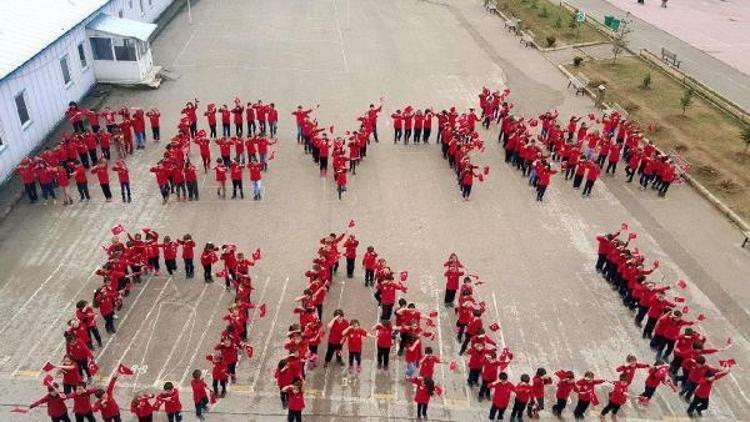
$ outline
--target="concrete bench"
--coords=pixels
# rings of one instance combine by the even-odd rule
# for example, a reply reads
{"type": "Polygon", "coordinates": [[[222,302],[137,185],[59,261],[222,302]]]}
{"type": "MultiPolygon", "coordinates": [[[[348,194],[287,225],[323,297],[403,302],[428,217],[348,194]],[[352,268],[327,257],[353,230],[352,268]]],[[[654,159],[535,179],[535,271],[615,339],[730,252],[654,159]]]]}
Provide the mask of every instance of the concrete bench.
{"type": "Polygon", "coordinates": [[[661,58],[667,63],[678,68],[680,67],[681,61],[679,60],[678,59],[676,54],[667,49],[662,47],[661,52],[661,58]]]}
{"type": "Polygon", "coordinates": [[[492,13],[497,14],[498,12],[496,2],[495,0],[486,0],[485,3],[485,7],[486,11],[492,13]]]}
{"type": "Polygon", "coordinates": [[[745,238],[743,242],[741,247],[743,248],[747,245],[746,244],[750,243],[750,231],[744,231],[743,234],[745,238]]]}
{"type": "Polygon", "coordinates": [[[521,20],[516,18],[509,18],[504,21],[504,26],[510,31],[508,32],[513,32],[517,33],[519,32],[520,24],[521,20]]]}
{"type": "Polygon", "coordinates": [[[527,47],[534,44],[533,43],[535,36],[534,32],[526,30],[528,31],[522,31],[522,37],[521,35],[520,43],[527,47]]]}
{"type": "Polygon", "coordinates": [[[573,86],[575,90],[575,96],[580,94],[585,95],[585,88],[589,85],[590,81],[588,77],[579,72],[576,76],[569,79],[568,87],[573,86]]]}

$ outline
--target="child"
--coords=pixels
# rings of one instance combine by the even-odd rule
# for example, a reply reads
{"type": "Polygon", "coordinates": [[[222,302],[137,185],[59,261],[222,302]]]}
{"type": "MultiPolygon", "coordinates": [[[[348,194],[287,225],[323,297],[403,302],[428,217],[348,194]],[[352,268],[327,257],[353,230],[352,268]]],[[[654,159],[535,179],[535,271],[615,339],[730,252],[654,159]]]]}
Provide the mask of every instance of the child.
{"type": "Polygon", "coordinates": [[[419,376],[425,378],[433,378],[435,365],[442,363],[439,357],[434,355],[432,347],[426,347],[424,351],[424,357],[420,360],[419,365],[419,376]]]}
{"type": "Polygon", "coordinates": [[[158,395],[157,400],[165,404],[165,412],[167,415],[169,422],[181,422],[182,418],[181,411],[182,410],[181,403],[179,399],[179,392],[177,388],[175,388],[172,382],[166,382],[164,385],[163,392],[158,395]]]}
{"type": "Polygon", "coordinates": [[[375,331],[377,350],[377,368],[379,369],[388,370],[390,352],[393,342],[393,330],[390,321],[384,320],[380,323],[373,327],[373,331],[375,331]]]}
{"type": "Polygon", "coordinates": [[[164,244],[158,245],[164,249],[165,268],[170,276],[173,272],[177,270],[176,258],[177,254],[177,250],[179,246],[178,242],[172,242],[170,236],[164,236],[164,244]]]}
{"type": "Polygon", "coordinates": [[[120,409],[114,398],[114,387],[118,377],[116,373],[111,379],[106,390],[100,388],[94,393],[97,400],[94,404],[92,410],[95,412],[99,411],[105,422],[121,422],[120,409]]]}
{"type": "Polygon", "coordinates": [[[73,201],[72,197],[70,193],[71,192],[69,176],[67,172],[63,166],[58,166],[55,171],[55,181],[57,184],[57,186],[61,188],[64,200],[63,205],[72,205],[73,201]]]}
{"type": "Polygon", "coordinates": [[[288,409],[288,393],[284,389],[288,386],[292,384],[294,380],[293,372],[288,364],[288,358],[283,358],[285,359],[280,360],[275,371],[274,376],[276,380],[280,393],[280,399],[283,409],[288,409]]]}
{"type": "Polygon", "coordinates": [[[515,387],[515,400],[511,415],[511,420],[522,420],[524,411],[530,401],[532,392],[532,386],[529,384],[530,378],[528,374],[521,374],[520,381],[515,387]]]}
{"type": "Polygon", "coordinates": [[[545,368],[538,368],[535,375],[532,380],[532,393],[527,410],[527,415],[531,418],[539,411],[544,409],[545,390],[545,386],[551,384],[552,380],[545,368]]]}
{"type": "Polygon", "coordinates": [[[557,390],[555,395],[556,399],[556,403],[552,409],[553,414],[559,418],[567,405],[567,401],[571,393],[576,388],[575,377],[574,373],[571,371],[558,371],[556,374],[560,380],[557,384],[557,390]]]}
{"type": "Polygon", "coordinates": [[[146,114],[149,118],[150,124],[152,130],[152,134],[154,142],[158,142],[160,139],[160,116],[161,116],[160,112],[156,107],[152,107],[146,114]]]}
{"type": "Polygon", "coordinates": [[[352,319],[349,326],[342,332],[342,335],[346,341],[349,353],[349,373],[353,372],[356,368],[356,372],[361,372],[361,362],[362,342],[364,337],[365,339],[369,335],[365,329],[361,328],[357,319],[352,319]]]}
{"type": "Polygon", "coordinates": [[[202,253],[200,259],[201,264],[204,270],[204,280],[207,284],[213,282],[212,275],[212,265],[218,261],[218,257],[216,253],[219,250],[213,245],[214,244],[210,242],[205,245],[202,253]]]}
{"type": "Polygon", "coordinates": [[[190,161],[186,161],[184,168],[184,173],[185,183],[187,188],[188,200],[191,201],[199,201],[199,196],[198,183],[197,178],[196,169],[194,165],[192,165],[190,161]]]}
{"type": "Polygon", "coordinates": [[[335,179],[337,186],[338,199],[342,201],[342,194],[348,189],[346,188],[347,182],[347,177],[346,175],[347,171],[344,167],[336,170],[335,175],[335,179]]]}
{"type": "Polygon", "coordinates": [[[205,356],[207,360],[212,363],[212,376],[213,390],[217,395],[217,396],[222,398],[226,396],[226,387],[229,374],[228,375],[227,367],[223,360],[221,353],[217,353],[217,354],[205,356]],[[218,388],[220,384],[222,388],[220,393],[218,388]]]}
{"type": "Polygon", "coordinates": [[[194,257],[194,253],[193,251],[195,244],[190,234],[185,234],[182,240],[177,240],[177,243],[182,246],[182,257],[184,261],[186,276],[187,279],[192,279],[194,276],[194,265],[193,261],[194,257]]]}
{"type": "Polygon", "coordinates": [[[600,414],[600,418],[604,420],[606,415],[611,411],[612,413],[613,420],[616,420],[616,416],[622,405],[626,403],[629,395],[627,391],[630,383],[632,381],[626,373],[622,373],[617,381],[613,381],[614,388],[609,394],[609,400],[607,404],[600,414]]]}
{"type": "Polygon", "coordinates": [[[282,391],[287,394],[288,411],[288,422],[302,422],[302,412],[305,407],[303,385],[304,387],[304,382],[300,377],[294,380],[292,384],[283,388],[282,391]]]}
{"type": "Polygon", "coordinates": [[[77,385],[73,394],[66,397],[68,398],[72,398],[74,403],[73,408],[74,415],[77,422],[86,420],[89,422],[95,422],[96,420],[93,414],[92,407],[90,401],[90,396],[96,392],[98,388],[87,388],[86,383],[81,381],[77,385]]]}
{"type": "Polygon", "coordinates": [[[226,197],[226,178],[227,168],[222,159],[218,158],[216,161],[217,165],[214,169],[215,171],[215,178],[218,185],[217,190],[217,196],[223,199],[227,198],[226,197]]]}
{"type": "Polygon", "coordinates": [[[343,366],[344,363],[341,357],[341,351],[343,339],[343,332],[349,325],[349,321],[345,319],[343,310],[338,309],[333,312],[333,319],[328,324],[328,329],[329,333],[328,344],[324,363],[324,367],[327,367],[329,363],[332,359],[334,354],[336,355],[336,359],[339,365],[343,366]]]}
{"type": "Polygon", "coordinates": [[[492,400],[492,404],[489,415],[489,420],[496,420],[494,419],[503,420],[503,415],[510,401],[511,394],[515,388],[512,383],[508,382],[508,376],[506,372],[502,372],[498,375],[498,379],[489,385],[489,388],[494,389],[492,400]]]}
{"type": "Polygon", "coordinates": [[[151,402],[154,396],[151,394],[144,392],[136,394],[131,403],[130,411],[137,417],[139,422],[151,422],[153,419],[154,406],[151,402]]]}
{"type": "Polygon", "coordinates": [[[352,233],[345,242],[344,245],[345,251],[344,255],[346,259],[347,263],[347,278],[352,279],[355,266],[356,254],[356,250],[359,244],[359,242],[352,233]]]}
{"type": "Polygon", "coordinates": [[[598,379],[594,379],[594,374],[590,370],[584,373],[584,378],[576,382],[576,391],[578,395],[578,401],[575,409],[574,410],[574,417],[577,419],[584,419],[585,413],[591,403],[596,405],[598,401],[596,396],[595,389],[596,385],[604,383],[604,380],[598,379]]]}
{"type": "Polygon", "coordinates": [[[415,377],[408,380],[417,387],[415,393],[414,400],[417,405],[417,420],[427,419],[427,413],[430,400],[435,393],[436,389],[434,381],[429,377],[415,377]]]}
{"type": "Polygon", "coordinates": [[[709,399],[713,383],[718,380],[729,374],[730,371],[728,367],[726,370],[716,371],[712,369],[708,370],[698,384],[695,390],[695,395],[687,410],[688,416],[693,417],[695,412],[697,412],[699,416],[703,416],[702,412],[708,409],[709,405],[709,399]]]}
{"type": "Polygon", "coordinates": [[[457,265],[451,264],[447,269],[444,275],[446,278],[445,294],[444,301],[446,307],[453,307],[456,294],[459,287],[459,278],[464,275],[464,274],[457,265]]]}
{"type": "Polygon", "coordinates": [[[368,246],[365,254],[363,258],[362,265],[365,270],[365,286],[374,286],[374,275],[377,264],[377,254],[373,246],[368,246]]]}
{"type": "Polygon", "coordinates": [[[196,369],[192,374],[191,386],[195,408],[196,417],[201,420],[204,420],[203,412],[207,412],[208,410],[209,399],[207,391],[207,386],[200,370],[196,369]]]}
{"type": "Polygon", "coordinates": [[[102,157],[96,165],[91,168],[91,173],[96,175],[98,179],[103,193],[105,197],[106,202],[111,202],[112,197],[110,188],[109,183],[109,175],[108,164],[106,160],[102,157]]]}
{"type": "Polygon", "coordinates": [[[129,179],[129,171],[124,160],[119,158],[112,169],[117,172],[120,185],[121,196],[123,202],[131,203],[131,195],[129,179]]]}
{"type": "Polygon", "coordinates": [[[467,384],[471,387],[477,386],[479,382],[479,378],[481,374],[483,365],[484,365],[486,352],[484,348],[484,343],[478,342],[480,343],[474,343],[468,352],[469,358],[468,364],[469,372],[467,380],[467,384]]]}
{"type": "Polygon", "coordinates": [[[419,362],[422,358],[422,345],[421,341],[416,333],[408,332],[406,339],[406,351],[405,355],[406,369],[405,374],[407,378],[411,378],[415,373],[419,362]]]}
{"type": "Polygon", "coordinates": [[[47,413],[53,422],[70,422],[70,420],[67,412],[67,408],[64,401],[66,397],[58,391],[59,386],[57,383],[53,383],[47,386],[48,394],[30,405],[29,406],[30,410],[43,404],[47,404],[47,413]]]}

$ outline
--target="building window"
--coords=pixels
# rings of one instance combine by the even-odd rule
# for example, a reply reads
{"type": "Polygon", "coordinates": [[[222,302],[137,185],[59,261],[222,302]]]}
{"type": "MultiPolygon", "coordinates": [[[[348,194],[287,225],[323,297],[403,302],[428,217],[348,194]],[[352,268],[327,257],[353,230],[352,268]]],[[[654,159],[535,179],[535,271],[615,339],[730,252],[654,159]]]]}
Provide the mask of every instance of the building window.
{"type": "Polygon", "coordinates": [[[118,13],[118,17],[121,18],[123,18],[123,13],[124,15],[123,9],[120,9],[118,13]]]}
{"type": "Polygon", "coordinates": [[[25,127],[30,121],[30,116],[27,107],[25,99],[25,91],[22,91],[15,96],[15,103],[19,119],[21,125],[25,127]]]}
{"type": "Polygon", "coordinates": [[[128,1],[129,6],[129,10],[130,8],[132,11],[133,7],[133,1],[131,0],[128,1]]]}
{"type": "Polygon", "coordinates": [[[68,86],[72,83],[70,72],[67,59],[69,57],[66,55],[61,58],[60,59],[60,65],[64,82],[65,85],[68,86]]]}
{"type": "Polygon", "coordinates": [[[87,60],[85,53],[84,45],[83,43],[79,43],[77,47],[81,68],[85,70],[88,67],[87,60]]]}
{"type": "Polygon", "coordinates": [[[136,61],[137,59],[136,51],[135,46],[131,40],[125,39],[121,39],[122,45],[115,45],[115,56],[117,61],[136,61]]]}
{"type": "Polygon", "coordinates": [[[90,37],[90,42],[93,54],[94,60],[114,60],[112,48],[112,42],[110,38],[90,37]]]}

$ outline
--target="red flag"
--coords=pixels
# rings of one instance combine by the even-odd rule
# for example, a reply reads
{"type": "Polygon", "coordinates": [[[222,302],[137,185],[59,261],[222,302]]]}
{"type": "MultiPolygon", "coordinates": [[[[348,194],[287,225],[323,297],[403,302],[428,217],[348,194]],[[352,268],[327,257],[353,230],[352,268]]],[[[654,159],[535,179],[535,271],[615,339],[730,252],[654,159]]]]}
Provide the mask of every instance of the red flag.
{"type": "Polygon", "coordinates": [[[588,116],[589,120],[594,121],[592,120],[596,120],[596,115],[594,113],[590,113],[588,116]]]}
{"type": "Polygon", "coordinates": [[[477,175],[479,181],[482,182],[484,181],[484,175],[480,173],[478,176],[477,175]]]}
{"type": "Polygon", "coordinates": [[[683,303],[685,302],[685,298],[684,297],[680,297],[678,296],[674,298],[674,301],[678,303],[683,303]]]}
{"type": "Polygon", "coordinates": [[[486,303],[485,301],[481,301],[477,304],[479,305],[481,309],[485,309],[486,307],[486,303]]]}
{"type": "Polygon", "coordinates": [[[426,322],[427,326],[431,327],[435,327],[435,324],[433,320],[431,319],[427,319],[426,322]]]}
{"type": "Polygon", "coordinates": [[[55,369],[55,365],[48,361],[47,361],[42,368],[42,369],[44,372],[48,372],[54,369],[55,369]]]}
{"type": "Polygon", "coordinates": [[[727,367],[731,368],[732,366],[736,365],[736,360],[733,358],[729,358],[731,359],[723,360],[719,360],[719,365],[723,367],[727,367]]]}
{"type": "Polygon", "coordinates": [[[621,226],[621,230],[625,231],[629,230],[629,227],[627,223],[622,223],[621,226]]]}
{"type": "Polygon", "coordinates": [[[209,398],[210,402],[210,404],[215,404],[217,401],[217,396],[215,391],[214,390],[210,390],[209,398]]]}
{"type": "Polygon", "coordinates": [[[275,151],[272,151],[269,157],[268,156],[268,161],[270,161],[274,160],[275,156],[275,151]]]}
{"type": "Polygon", "coordinates": [[[118,235],[122,233],[124,231],[124,227],[120,224],[117,225],[111,228],[111,230],[114,235],[118,235]]]}
{"type": "Polygon", "coordinates": [[[637,234],[635,233],[630,233],[628,237],[629,237],[630,240],[633,240],[637,238],[637,234]]]}
{"type": "Polygon", "coordinates": [[[262,257],[261,250],[262,249],[258,248],[252,254],[253,261],[254,260],[260,260],[262,257]]]}
{"type": "Polygon", "coordinates": [[[52,375],[46,375],[42,381],[44,386],[51,387],[54,382],[54,379],[52,375]]]}
{"type": "Polygon", "coordinates": [[[431,318],[436,318],[438,316],[438,312],[437,311],[433,311],[428,314],[428,316],[431,318]]]}
{"type": "Polygon", "coordinates": [[[434,391],[437,396],[441,396],[443,391],[441,387],[437,385],[434,386],[434,391]]]}
{"type": "Polygon", "coordinates": [[[12,409],[8,412],[13,413],[27,413],[28,411],[29,410],[21,407],[17,407],[12,409]]]}
{"type": "Polygon", "coordinates": [[[244,348],[246,352],[248,360],[249,359],[251,359],[253,357],[254,349],[253,347],[249,345],[245,345],[244,348]]]}
{"type": "Polygon", "coordinates": [[[405,270],[400,272],[400,279],[403,283],[404,282],[408,279],[408,271],[405,270]]]}
{"type": "Polygon", "coordinates": [[[496,323],[492,323],[489,327],[493,332],[496,332],[501,329],[500,328],[499,324],[495,322],[496,323]]]}
{"type": "Polygon", "coordinates": [[[267,310],[266,304],[261,304],[259,308],[260,315],[259,313],[260,318],[261,318],[265,317],[267,310]]]}
{"type": "Polygon", "coordinates": [[[706,316],[704,314],[700,314],[695,318],[699,321],[703,321],[706,320],[706,316]]]}
{"type": "Polygon", "coordinates": [[[98,372],[99,371],[99,367],[95,361],[91,360],[90,360],[88,364],[89,374],[90,372],[91,376],[95,376],[98,372]]]}
{"type": "Polygon", "coordinates": [[[455,361],[451,361],[449,365],[449,370],[453,372],[455,372],[457,368],[457,363],[455,361]]]}
{"type": "Polygon", "coordinates": [[[227,277],[227,271],[223,270],[216,272],[216,276],[222,278],[227,277]]]}
{"type": "Polygon", "coordinates": [[[538,123],[537,119],[531,119],[529,122],[529,123],[531,127],[535,127],[539,124],[538,123]]]}
{"type": "Polygon", "coordinates": [[[125,364],[119,364],[117,368],[117,372],[122,375],[127,375],[125,376],[133,375],[134,373],[134,371],[130,368],[124,365],[125,364]]]}
{"type": "Polygon", "coordinates": [[[354,219],[351,219],[349,223],[348,224],[348,228],[354,228],[356,225],[356,223],[354,219]]]}
{"type": "Polygon", "coordinates": [[[334,125],[331,125],[329,129],[330,132],[333,133],[335,128],[334,125]]]}
{"type": "Polygon", "coordinates": [[[687,283],[683,280],[678,280],[677,284],[676,284],[679,289],[685,289],[687,287],[687,283]]]}
{"type": "Polygon", "coordinates": [[[682,309],[682,313],[684,314],[688,314],[690,310],[689,306],[684,306],[682,309]]]}
{"type": "Polygon", "coordinates": [[[488,166],[484,166],[483,171],[484,175],[488,175],[490,170],[490,167],[488,166]]]}

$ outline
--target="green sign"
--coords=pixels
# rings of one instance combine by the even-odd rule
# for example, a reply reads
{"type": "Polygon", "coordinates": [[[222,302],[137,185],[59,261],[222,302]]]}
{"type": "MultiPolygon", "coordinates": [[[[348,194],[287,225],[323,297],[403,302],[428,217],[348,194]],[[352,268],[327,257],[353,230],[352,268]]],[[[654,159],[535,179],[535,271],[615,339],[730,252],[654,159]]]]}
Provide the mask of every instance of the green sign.
{"type": "Polygon", "coordinates": [[[578,11],[575,18],[577,22],[581,23],[586,21],[586,13],[582,11],[578,11]]]}

